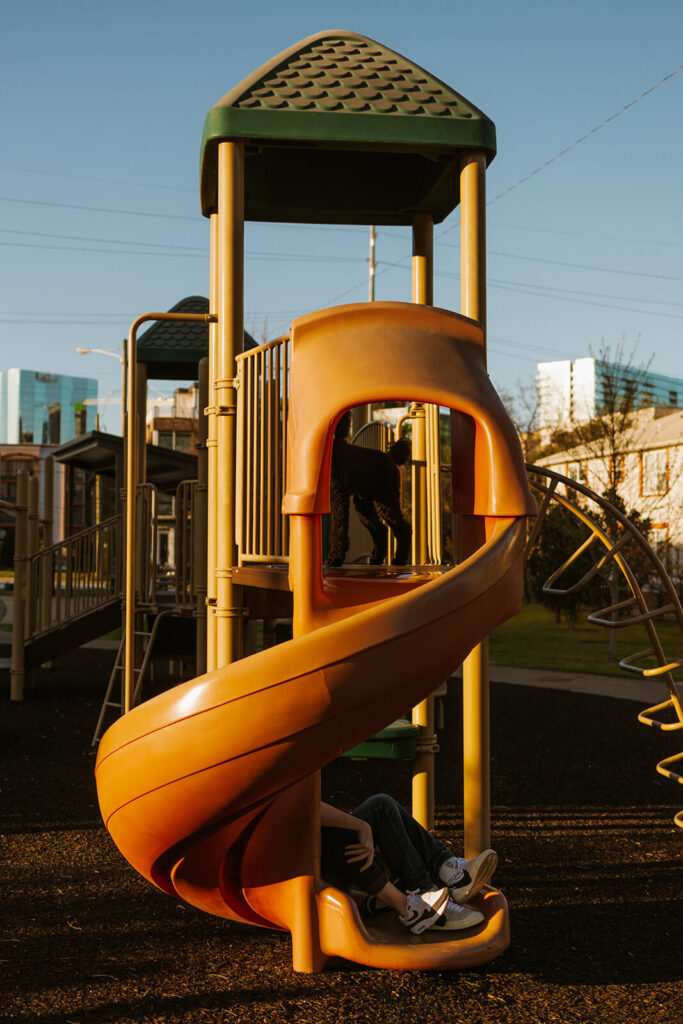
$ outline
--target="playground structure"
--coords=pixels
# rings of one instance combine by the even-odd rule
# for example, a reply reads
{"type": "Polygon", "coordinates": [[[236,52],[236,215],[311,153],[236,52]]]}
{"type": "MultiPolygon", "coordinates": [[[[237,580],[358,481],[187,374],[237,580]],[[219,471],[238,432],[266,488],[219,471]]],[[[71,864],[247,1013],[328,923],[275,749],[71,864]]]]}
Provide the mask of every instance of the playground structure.
{"type": "MultiPolygon", "coordinates": [[[[308,38],[256,71],[208,113],[202,156],[202,205],[211,222],[212,264],[210,314],[149,314],[136,320],[128,342],[127,507],[108,539],[73,540],[111,583],[114,606],[125,593],[125,629],[110,693],[123,675],[122,718],[104,735],[98,753],[98,791],[106,825],[127,859],[159,887],[219,916],[292,931],[295,969],[316,971],[334,954],[382,967],[464,967],[492,958],[509,942],[506,900],[491,888],[478,901],[486,922],[456,939],[383,933],[319,877],[318,767],[376,733],[413,704],[420,731],[413,789],[415,815],[429,825],[433,806],[434,710],[429,696],[464,659],[464,834],[468,856],[489,845],[487,632],[519,608],[526,516],[535,513],[516,435],[485,374],[485,166],[495,153],[495,130],[486,116],[423,70],[362,36],[334,32],[308,38]],[[180,550],[171,616],[183,604],[197,620],[197,678],[138,707],[149,644],[139,640],[150,594],[154,494],[146,480],[138,412],[143,406],[137,332],[143,322],[173,318],[209,325],[209,357],[206,369],[206,441],[197,482],[187,481],[177,503],[180,550]],[[413,303],[358,304],[301,316],[285,337],[242,353],[242,267],[244,218],[413,225],[413,303]],[[413,567],[322,569],[322,518],[328,510],[330,441],[336,420],[349,407],[359,410],[361,423],[373,402],[404,402],[412,427],[413,567]],[[432,226],[461,203],[461,315],[432,308],[432,226]],[[445,556],[440,494],[439,407],[450,408],[454,524],[450,561],[445,556]],[[254,654],[253,624],[292,616],[294,640],[254,654]],[[127,553],[125,582],[120,554],[123,534],[127,553]]],[[[65,576],[44,608],[71,585],[73,601],[82,601],[101,585],[72,586],[86,556],[73,553],[65,576]]],[[[681,720],[672,664],[653,643],[672,707],[681,720]]],[[[33,582],[33,593],[47,593],[50,584],[33,582]]]]}
{"type": "MultiPolygon", "coordinates": [[[[483,898],[485,925],[457,942],[390,940],[371,931],[346,896],[323,886],[318,865],[318,768],[429,697],[495,624],[519,608],[525,516],[534,510],[515,432],[485,373],[484,173],[496,147],[493,125],[483,114],[430,75],[380,45],[351,33],[322,33],[281,54],[226,96],[208,115],[202,157],[202,206],[211,221],[212,259],[208,416],[207,675],[134,708],[108,730],[98,749],[97,788],[106,825],[129,860],[158,885],[215,914],[291,930],[295,968],[315,971],[333,954],[381,966],[463,966],[495,956],[509,941],[505,900],[492,889],[483,898]],[[428,444],[419,405],[453,408],[454,429],[459,426],[460,566],[427,570],[427,503],[418,508],[414,571],[323,573],[321,517],[329,510],[329,459],[333,428],[344,410],[388,400],[413,406],[413,446],[428,444]],[[413,226],[413,302],[360,304],[310,314],[294,322],[289,338],[241,355],[243,218],[413,226]],[[432,309],[432,227],[460,201],[463,214],[463,315],[432,309]],[[294,640],[244,658],[245,618],[274,618],[291,592],[294,640]],[[265,853],[274,846],[283,853],[277,864],[265,853]],[[192,778],[200,789],[182,794],[192,778]]],[[[468,658],[466,753],[471,765],[466,803],[466,844],[470,853],[485,846],[488,835],[487,683],[484,651],[468,658]]],[[[135,323],[129,341],[125,709],[132,707],[135,659],[136,331],[153,313],[135,323]]],[[[416,780],[428,816],[431,780],[423,770],[416,780]]],[[[421,719],[428,745],[434,747],[431,705],[421,719]]]]}

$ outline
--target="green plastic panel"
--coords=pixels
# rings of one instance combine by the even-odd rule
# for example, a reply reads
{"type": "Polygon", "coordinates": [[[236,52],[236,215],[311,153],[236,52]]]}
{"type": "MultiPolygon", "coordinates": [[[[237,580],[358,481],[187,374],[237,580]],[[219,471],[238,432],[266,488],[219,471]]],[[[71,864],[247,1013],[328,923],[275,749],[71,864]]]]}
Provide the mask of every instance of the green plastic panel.
{"type": "Polygon", "coordinates": [[[349,750],[342,755],[347,758],[413,759],[415,756],[417,739],[419,732],[418,728],[405,719],[399,719],[369,739],[349,750]]]}
{"type": "Polygon", "coordinates": [[[464,151],[483,150],[490,162],[496,151],[495,125],[478,108],[424,69],[377,42],[349,31],[329,31],[310,36],[271,59],[222,98],[207,114],[201,150],[201,200],[205,216],[216,209],[217,147],[221,140],[245,140],[245,217],[254,220],[395,224],[410,224],[415,213],[429,212],[439,222],[457,205],[460,159],[464,151]]]}

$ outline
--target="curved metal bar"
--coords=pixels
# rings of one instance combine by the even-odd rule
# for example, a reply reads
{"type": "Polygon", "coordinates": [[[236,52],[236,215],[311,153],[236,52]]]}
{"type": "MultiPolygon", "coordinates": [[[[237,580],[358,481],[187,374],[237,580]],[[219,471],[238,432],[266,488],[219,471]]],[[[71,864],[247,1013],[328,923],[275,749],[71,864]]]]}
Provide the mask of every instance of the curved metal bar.
{"type": "MultiPolygon", "coordinates": [[[[632,625],[642,624],[647,632],[650,646],[625,657],[619,663],[619,667],[645,678],[661,678],[669,692],[669,699],[641,712],[638,717],[639,722],[668,732],[683,728],[683,708],[673,672],[683,666],[683,659],[669,659],[665,654],[655,626],[655,619],[672,612],[683,633],[683,607],[666,569],[643,535],[619,509],[584,485],[547,468],[526,464],[532,488],[544,496],[539,512],[539,518],[527,543],[526,555],[531,551],[540,532],[541,521],[553,499],[581,521],[589,531],[589,535],[563,564],[546,581],[543,587],[545,593],[564,597],[580,590],[611,560],[618,566],[631,592],[631,597],[588,614],[588,622],[612,629],[619,629],[632,625]],[[647,558],[666,595],[666,603],[658,608],[649,609],[639,584],[623,551],[629,541],[633,542],[647,558]],[[552,586],[571,565],[598,540],[607,551],[578,582],[565,589],[552,586]],[[570,499],[569,494],[586,497],[608,518],[621,529],[622,534],[615,543],[598,523],[574,500],[570,499]],[[665,709],[673,711],[677,719],[673,722],[663,722],[653,716],[665,709]],[[634,606],[638,614],[612,620],[604,617],[610,613],[616,614],[634,606]],[[656,667],[645,668],[635,663],[654,656],[658,663],[656,667]],[[565,487],[565,495],[558,493],[557,489],[560,484],[565,487]]],[[[656,770],[669,777],[683,782],[683,777],[669,770],[668,765],[683,759],[683,752],[661,761],[656,770]]],[[[673,818],[676,824],[683,829],[683,810],[673,818]]]]}

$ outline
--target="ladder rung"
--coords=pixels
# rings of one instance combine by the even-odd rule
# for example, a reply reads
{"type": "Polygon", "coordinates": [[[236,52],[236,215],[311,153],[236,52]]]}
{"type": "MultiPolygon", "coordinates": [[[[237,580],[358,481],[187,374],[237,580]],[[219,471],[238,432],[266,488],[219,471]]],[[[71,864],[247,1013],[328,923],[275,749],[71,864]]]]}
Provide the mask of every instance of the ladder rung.
{"type": "Polygon", "coordinates": [[[676,711],[676,707],[672,698],[661,703],[645,709],[638,714],[638,721],[643,724],[657,728],[663,731],[674,731],[683,728],[683,722],[677,719],[670,722],[664,722],[655,716],[664,711],[676,711]]]}

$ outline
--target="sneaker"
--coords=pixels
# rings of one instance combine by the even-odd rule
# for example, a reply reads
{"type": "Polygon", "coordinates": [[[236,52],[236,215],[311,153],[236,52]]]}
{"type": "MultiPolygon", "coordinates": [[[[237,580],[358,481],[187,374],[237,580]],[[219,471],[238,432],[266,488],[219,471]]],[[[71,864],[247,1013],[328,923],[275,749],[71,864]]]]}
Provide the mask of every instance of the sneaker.
{"type": "Polygon", "coordinates": [[[451,900],[458,904],[463,904],[489,882],[498,864],[498,855],[491,849],[487,849],[477,856],[469,860],[453,857],[444,862],[438,872],[439,878],[449,889],[451,900]]]}
{"type": "Polygon", "coordinates": [[[433,925],[441,917],[445,914],[449,898],[449,890],[445,885],[442,889],[420,893],[419,891],[409,892],[407,896],[407,909],[405,915],[398,918],[415,934],[420,934],[433,925]]]}
{"type": "Polygon", "coordinates": [[[387,910],[392,909],[390,905],[376,895],[366,894],[362,904],[363,909],[370,915],[375,915],[387,910]]]}
{"type": "Polygon", "coordinates": [[[484,919],[484,915],[479,911],[468,906],[462,906],[449,899],[445,913],[435,922],[435,928],[442,930],[460,930],[473,927],[481,923],[484,919]]]}

